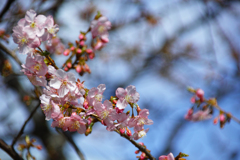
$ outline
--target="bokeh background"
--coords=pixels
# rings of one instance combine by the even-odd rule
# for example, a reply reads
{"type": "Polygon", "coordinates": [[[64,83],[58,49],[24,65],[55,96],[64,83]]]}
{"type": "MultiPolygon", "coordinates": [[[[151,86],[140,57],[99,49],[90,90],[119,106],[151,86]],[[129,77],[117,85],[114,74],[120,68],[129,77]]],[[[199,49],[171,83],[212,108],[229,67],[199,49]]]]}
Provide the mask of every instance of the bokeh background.
{"type": "MultiPolygon", "coordinates": [[[[38,14],[53,15],[56,23],[61,27],[57,35],[61,38],[66,47],[68,42],[73,42],[78,39],[79,31],[86,31],[97,12],[101,11],[112,23],[112,28],[109,33],[110,42],[100,51],[96,51],[96,58],[88,62],[92,73],[81,76],[73,71],[80,80],[85,82],[87,88],[97,87],[100,83],[106,84],[107,89],[104,93],[105,100],[115,94],[115,90],[119,87],[126,87],[130,85],[135,85],[140,95],[139,107],[149,109],[150,114],[149,118],[154,121],[146,137],[137,141],[143,142],[155,157],[171,152],[176,156],[180,151],[189,154],[188,160],[240,160],[240,125],[233,121],[222,129],[217,125],[213,125],[213,119],[196,123],[184,120],[184,116],[191,105],[190,100],[191,94],[187,92],[186,87],[202,88],[205,92],[206,97],[216,97],[220,106],[225,110],[240,118],[240,17],[240,1],[234,0],[94,0],[0,0],[0,29],[5,29],[7,33],[11,35],[13,27],[19,19],[24,17],[27,10],[34,9],[38,14]],[[3,10],[7,4],[10,4],[7,10],[3,10]]],[[[4,68],[4,60],[8,59],[12,66],[12,74],[6,76],[0,75],[0,138],[10,144],[33,109],[37,102],[34,98],[30,104],[23,100],[25,95],[34,96],[34,88],[27,78],[20,71],[19,65],[10,57],[4,51],[0,50],[0,70],[4,68]]],[[[135,160],[135,147],[126,140],[115,133],[106,131],[104,126],[98,124],[93,127],[93,132],[89,136],[81,135],[77,133],[67,133],[75,142],[87,160],[135,160]]],[[[38,159],[74,160],[79,159],[74,149],[64,136],[51,127],[51,121],[45,121],[43,112],[39,108],[33,118],[27,126],[23,136],[17,143],[22,143],[25,135],[38,139],[36,144],[43,144],[43,150],[32,149],[32,154],[38,159]]],[[[23,64],[27,56],[18,54],[17,47],[10,36],[9,43],[0,41],[4,45],[16,53],[23,64]]],[[[64,56],[53,54],[53,58],[59,67],[68,58],[64,56]]],[[[0,149],[0,156],[2,160],[11,159],[7,154],[0,149]]],[[[219,114],[215,111],[214,116],[219,114]]]]}

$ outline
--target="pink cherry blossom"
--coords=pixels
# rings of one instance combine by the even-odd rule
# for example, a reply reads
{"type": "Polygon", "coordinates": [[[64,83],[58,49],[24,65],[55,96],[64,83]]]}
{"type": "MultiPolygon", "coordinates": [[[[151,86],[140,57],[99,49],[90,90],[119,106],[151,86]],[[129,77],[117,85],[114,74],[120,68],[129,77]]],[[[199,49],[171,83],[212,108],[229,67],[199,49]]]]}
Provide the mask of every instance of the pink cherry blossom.
{"type": "Polygon", "coordinates": [[[20,53],[23,54],[27,54],[31,52],[33,50],[30,48],[35,48],[39,47],[41,42],[40,41],[38,37],[37,38],[35,34],[26,33],[28,32],[24,31],[24,27],[22,26],[15,26],[13,29],[13,34],[12,34],[14,42],[18,44],[18,48],[20,53]]]}
{"type": "Polygon", "coordinates": [[[44,119],[49,120],[52,118],[53,118],[53,119],[58,117],[60,114],[60,110],[59,106],[52,101],[50,96],[47,96],[44,94],[40,96],[41,103],[41,107],[45,114],[46,118],[44,119]]]}
{"type": "Polygon", "coordinates": [[[144,125],[152,125],[153,123],[153,121],[149,119],[148,120],[149,111],[146,109],[144,109],[140,111],[138,116],[135,117],[130,119],[129,123],[129,127],[134,127],[134,131],[136,132],[137,131],[142,130],[144,125]]]}
{"type": "Polygon", "coordinates": [[[67,131],[68,129],[67,123],[68,124],[70,120],[70,117],[64,117],[63,114],[61,114],[56,118],[55,118],[51,125],[51,127],[54,127],[52,128],[57,127],[62,128],[63,131],[67,131]]]}
{"type": "Polygon", "coordinates": [[[90,89],[88,93],[87,99],[90,106],[95,106],[93,105],[97,102],[101,102],[103,98],[103,93],[106,89],[106,88],[105,84],[100,84],[96,89],[95,87],[90,89]]]}
{"type": "Polygon", "coordinates": [[[148,128],[145,130],[143,129],[139,131],[135,131],[135,132],[132,136],[133,139],[136,140],[137,140],[146,136],[146,135],[149,130],[149,128],[148,128]]]}
{"type": "Polygon", "coordinates": [[[175,159],[172,153],[169,153],[167,156],[163,155],[159,157],[159,160],[175,160],[175,159]]]}
{"type": "Polygon", "coordinates": [[[45,22],[47,18],[43,15],[38,15],[36,18],[36,12],[34,10],[30,10],[26,12],[25,19],[21,19],[19,23],[17,24],[19,25],[23,25],[25,27],[24,30],[29,33],[37,35],[39,37],[43,35],[44,33],[44,29],[42,27],[45,22]]]}
{"type": "Polygon", "coordinates": [[[118,114],[117,114],[115,109],[113,109],[112,104],[110,101],[106,100],[105,100],[103,104],[101,102],[97,102],[94,106],[95,110],[96,110],[96,114],[103,120],[104,124],[108,125],[107,126],[107,130],[111,131],[115,128],[114,124],[114,120],[118,119],[118,114]]]}
{"type": "Polygon", "coordinates": [[[56,23],[54,26],[54,21],[52,16],[50,16],[52,15],[48,16],[46,20],[44,26],[43,24],[43,28],[45,28],[45,31],[41,38],[43,42],[44,41],[48,41],[48,44],[51,44],[51,39],[57,35],[55,34],[59,31],[59,27],[56,23]]]}
{"type": "Polygon", "coordinates": [[[68,130],[72,132],[76,131],[80,134],[82,134],[86,132],[86,125],[88,121],[85,119],[83,119],[78,115],[75,113],[77,112],[73,112],[71,115],[70,119],[71,120],[67,121],[68,130]]]}
{"type": "Polygon", "coordinates": [[[112,22],[108,21],[108,19],[104,16],[100,17],[99,19],[95,20],[94,19],[91,23],[91,29],[92,37],[94,38],[98,36],[106,43],[109,41],[108,36],[108,31],[111,27],[111,23],[112,22]]]}
{"type": "Polygon", "coordinates": [[[26,64],[24,65],[23,63],[22,67],[23,67],[22,73],[23,71],[24,73],[34,85],[41,86],[46,86],[47,82],[45,76],[47,72],[48,69],[46,64],[44,62],[44,57],[43,57],[39,55],[35,55],[35,57],[33,57],[30,55],[28,55],[26,60],[26,64]]]}
{"type": "Polygon", "coordinates": [[[64,97],[69,91],[74,91],[76,88],[75,77],[73,73],[68,73],[62,70],[63,69],[58,69],[54,74],[53,72],[54,78],[51,79],[49,84],[51,88],[52,87],[56,89],[58,89],[58,93],[60,97],[64,97]]]}
{"type": "Polygon", "coordinates": [[[213,116],[210,114],[210,109],[207,109],[203,111],[201,110],[200,110],[197,112],[193,114],[191,114],[188,110],[188,114],[186,116],[185,114],[185,119],[191,121],[195,121],[193,122],[200,121],[209,119],[213,116]]]}
{"type": "Polygon", "coordinates": [[[138,92],[136,91],[136,87],[131,85],[129,86],[125,89],[121,88],[118,88],[116,91],[116,96],[120,99],[117,102],[116,106],[120,109],[123,109],[127,107],[128,103],[135,103],[139,100],[140,96],[138,92]]]}

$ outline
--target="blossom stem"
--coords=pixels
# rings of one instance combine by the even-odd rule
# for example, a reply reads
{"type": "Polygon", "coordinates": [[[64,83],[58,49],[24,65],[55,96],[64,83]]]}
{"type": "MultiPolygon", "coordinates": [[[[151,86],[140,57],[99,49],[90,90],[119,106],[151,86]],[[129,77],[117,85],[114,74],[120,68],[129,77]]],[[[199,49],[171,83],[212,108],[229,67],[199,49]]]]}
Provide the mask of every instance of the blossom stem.
{"type": "MultiPolygon", "coordinates": [[[[55,69],[59,69],[56,65],[54,61],[49,55],[45,55],[45,56],[51,64],[55,69]]],[[[43,50],[39,47],[38,48],[43,54],[43,50]]]]}

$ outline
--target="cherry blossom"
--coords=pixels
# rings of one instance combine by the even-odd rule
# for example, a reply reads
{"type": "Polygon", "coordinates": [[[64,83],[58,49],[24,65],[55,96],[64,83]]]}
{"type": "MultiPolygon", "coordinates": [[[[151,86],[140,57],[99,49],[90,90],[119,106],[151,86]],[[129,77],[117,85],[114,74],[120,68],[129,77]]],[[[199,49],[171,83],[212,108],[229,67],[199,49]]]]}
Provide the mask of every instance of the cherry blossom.
{"type": "Polygon", "coordinates": [[[193,112],[188,111],[187,115],[185,115],[185,119],[191,121],[195,121],[193,122],[200,121],[209,119],[213,116],[210,114],[210,109],[207,109],[203,111],[201,110],[200,110],[193,114],[193,112]]]}
{"type": "Polygon", "coordinates": [[[78,114],[77,116],[76,112],[73,112],[71,115],[70,119],[68,120],[66,125],[68,126],[68,130],[72,132],[75,131],[76,131],[80,134],[82,134],[86,132],[86,125],[88,121],[86,119],[82,119],[78,114]]]}
{"type": "Polygon", "coordinates": [[[136,91],[136,87],[131,85],[129,86],[125,89],[121,88],[118,88],[116,91],[116,95],[119,99],[116,104],[119,109],[123,109],[127,107],[128,103],[135,103],[139,100],[140,96],[138,92],[136,91]]]}
{"type": "Polygon", "coordinates": [[[95,87],[90,89],[88,93],[87,99],[90,106],[95,106],[93,105],[97,102],[101,102],[103,98],[103,93],[106,89],[106,88],[105,84],[100,84],[96,89],[95,87]]]}
{"type": "Polygon", "coordinates": [[[58,89],[58,93],[60,97],[64,97],[69,91],[74,91],[76,89],[75,78],[74,74],[72,73],[67,73],[61,69],[58,69],[54,74],[54,78],[51,79],[49,84],[51,88],[52,87],[56,89],[58,89]]]}
{"type": "Polygon", "coordinates": [[[146,109],[144,109],[140,111],[139,115],[135,117],[130,119],[129,123],[129,127],[134,127],[134,131],[136,131],[134,132],[142,130],[144,125],[152,125],[153,123],[153,121],[149,119],[148,120],[149,111],[146,109]]]}
{"type": "Polygon", "coordinates": [[[91,23],[91,29],[92,37],[94,38],[98,36],[99,36],[101,40],[105,43],[107,43],[109,41],[108,36],[108,31],[111,27],[111,22],[109,21],[108,20],[105,16],[102,16],[96,20],[93,20],[91,23]]]}
{"type": "Polygon", "coordinates": [[[135,131],[135,132],[132,136],[133,139],[136,140],[137,140],[146,136],[146,135],[149,130],[149,128],[148,128],[145,130],[143,129],[139,131],[135,131]]]}
{"type": "Polygon", "coordinates": [[[52,118],[55,119],[53,118],[57,118],[60,114],[60,110],[59,106],[52,101],[50,96],[46,96],[44,93],[41,97],[40,95],[41,105],[41,107],[45,114],[46,118],[44,119],[49,120],[52,118]]]}
{"type": "Polygon", "coordinates": [[[94,106],[95,110],[96,110],[96,114],[102,119],[103,119],[104,124],[108,125],[107,126],[107,130],[109,130],[109,131],[114,129],[115,128],[114,124],[114,120],[118,119],[118,114],[117,114],[115,109],[113,109],[112,104],[110,101],[106,100],[105,100],[103,104],[101,102],[97,102],[94,106]]]}
{"type": "Polygon", "coordinates": [[[55,118],[51,125],[51,127],[54,127],[52,128],[57,127],[62,128],[63,131],[67,131],[68,130],[68,126],[67,125],[70,120],[70,117],[65,117],[63,116],[65,115],[61,114],[56,118],[55,118]]]}
{"type": "Polygon", "coordinates": [[[159,160],[175,160],[175,159],[172,153],[169,153],[167,156],[163,155],[159,157],[159,160]]]}
{"type": "Polygon", "coordinates": [[[13,39],[13,41],[18,44],[18,48],[20,53],[23,54],[27,54],[31,52],[33,50],[30,48],[35,48],[40,46],[40,41],[38,37],[37,38],[35,34],[26,33],[28,32],[24,31],[24,27],[20,26],[15,26],[13,29],[13,35],[12,33],[13,39]]]}
{"type": "Polygon", "coordinates": [[[45,31],[41,38],[42,41],[48,41],[48,44],[51,44],[51,39],[56,36],[56,34],[59,30],[59,28],[57,24],[54,24],[54,21],[52,16],[50,16],[52,15],[48,16],[46,20],[44,25],[43,26],[45,29],[45,31]]]}

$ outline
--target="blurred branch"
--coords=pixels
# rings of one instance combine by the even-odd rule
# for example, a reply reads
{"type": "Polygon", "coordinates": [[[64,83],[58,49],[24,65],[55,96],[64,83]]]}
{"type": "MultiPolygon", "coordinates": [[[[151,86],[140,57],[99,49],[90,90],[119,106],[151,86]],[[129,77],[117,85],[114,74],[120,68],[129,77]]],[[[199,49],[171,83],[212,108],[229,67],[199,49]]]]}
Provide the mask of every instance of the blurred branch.
{"type": "Polygon", "coordinates": [[[67,132],[65,132],[61,130],[56,128],[56,131],[60,134],[64,136],[67,140],[74,148],[77,154],[81,160],[85,160],[85,158],[82,152],[77,146],[74,141],[72,137],[72,135],[71,135],[67,132]]]}
{"type": "Polygon", "coordinates": [[[3,150],[11,157],[15,160],[23,160],[23,158],[18,155],[14,149],[12,149],[12,147],[7,144],[1,139],[0,140],[0,148],[3,150]]]}
{"type": "Polygon", "coordinates": [[[11,5],[15,0],[8,0],[1,13],[0,14],[0,22],[1,20],[1,19],[3,16],[9,9],[11,5]]]}
{"type": "Polygon", "coordinates": [[[22,63],[18,58],[15,53],[6,48],[1,42],[0,45],[0,49],[2,50],[9,55],[10,55],[21,67],[22,63]]]}
{"type": "Polygon", "coordinates": [[[17,141],[23,133],[24,129],[26,125],[30,120],[33,116],[37,109],[38,109],[40,102],[38,102],[34,109],[31,113],[27,120],[26,120],[18,134],[13,140],[11,146],[11,147],[14,151],[14,146],[17,141]]]}

